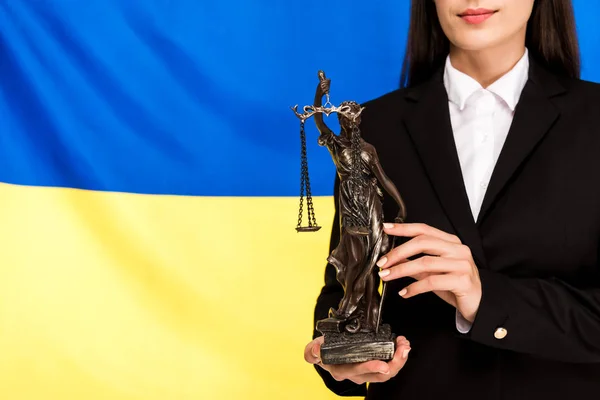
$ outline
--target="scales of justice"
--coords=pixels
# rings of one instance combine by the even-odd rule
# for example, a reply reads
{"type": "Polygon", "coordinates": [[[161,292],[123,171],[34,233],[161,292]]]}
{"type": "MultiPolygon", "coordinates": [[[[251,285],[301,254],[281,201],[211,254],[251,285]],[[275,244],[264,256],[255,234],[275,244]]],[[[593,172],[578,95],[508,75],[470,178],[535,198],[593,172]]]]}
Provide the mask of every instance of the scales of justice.
{"type": "Polygon", "coordinates": [[[345,101],[336,107],[329,100],[330,80],[326,78],[323,71],[318,72],[319,79],[313,105],[304,106],[300,114],[297,106],[291,108],[300,120],[301,152],[301,182],[300,205],[297,232],[313,232],[320,229],[316,221],[310,187],[306,147],[305,121],[313,116],[319,133],[318,143],[329,150],[336,168],[339,181],[340,242],[326,260],[336,268],[336,278],[345,291],[337,309],[330,309],[328,318],[317,321],[316,328],[324,337],[324,343],[321,347],[321,359],[324,364],[342,364],[392,359],[395,351],[395,337],[389,325],[381,324],[380,315],[386,288],[385,282],[380,296],[377,261],[394,247],[393,239],[383,231],[383,188],[397,204],[400,211],[394,221],[402,223],[406,217],[406,208],[397,188],[384,172],[374,147],[362,139],[360,130],[361,114],[365,108],[353,101],[345,101]],[[333,114],[337,114],[341,129],[337,136],[325,123],[323,116],[333,114]],[[304,196],[307,204],[308,225],[302,227],[303,205],[304,196]],[[321,103],[326,96],[326,104],[321,103]]]}

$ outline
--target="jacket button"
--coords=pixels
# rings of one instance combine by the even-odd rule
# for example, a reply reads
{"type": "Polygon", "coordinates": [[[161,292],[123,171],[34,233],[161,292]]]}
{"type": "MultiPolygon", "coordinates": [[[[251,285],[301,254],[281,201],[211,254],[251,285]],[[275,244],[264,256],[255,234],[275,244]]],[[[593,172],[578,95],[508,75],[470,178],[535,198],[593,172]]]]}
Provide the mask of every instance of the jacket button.
{"type": "Polygon", "coordinates": [[[508,332],[505,328],[501,327],[498,327],[494,333],[494,337],[497,339],[503,339],[507,336],[508,332]]]}

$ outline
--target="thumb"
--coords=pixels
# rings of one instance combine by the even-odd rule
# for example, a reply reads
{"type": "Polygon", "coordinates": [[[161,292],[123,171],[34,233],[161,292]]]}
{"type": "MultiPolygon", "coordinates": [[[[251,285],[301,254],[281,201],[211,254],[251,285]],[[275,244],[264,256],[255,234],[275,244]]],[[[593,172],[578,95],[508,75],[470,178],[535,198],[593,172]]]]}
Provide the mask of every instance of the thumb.
{"type": "Polygon", "coordinates": [[[316,364],[320,362],[320,348],[324,341],[323,335],[321,336],[308,343],[308,344],[305,348],[304,355],[305,361],[311,364],[316,364]]]}
{"type": "Polygon", "coordinates": [[[405,337],[398,337],[396,340],[396,351],[392,360],[388,364],[390,371],[393,376],[399,372],[405,365],[411,348],[410,343],[405,337]]]}

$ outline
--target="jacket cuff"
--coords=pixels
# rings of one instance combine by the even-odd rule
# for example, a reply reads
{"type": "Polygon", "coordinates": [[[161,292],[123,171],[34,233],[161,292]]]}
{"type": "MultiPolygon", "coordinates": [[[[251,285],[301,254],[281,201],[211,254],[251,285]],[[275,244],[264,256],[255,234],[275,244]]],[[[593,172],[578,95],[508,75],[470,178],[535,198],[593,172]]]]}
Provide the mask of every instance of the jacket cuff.
{"type": "Polygon", "coordinates": [[[499,341],[504,340],[510,330],[510,325],[507,301],[508,301],[510,283],[508,278],[492,271],[479,269],[482,288],[482,296],[479,308],[469,334],[470,339],[485,345],[498,347],[499,341]]]}

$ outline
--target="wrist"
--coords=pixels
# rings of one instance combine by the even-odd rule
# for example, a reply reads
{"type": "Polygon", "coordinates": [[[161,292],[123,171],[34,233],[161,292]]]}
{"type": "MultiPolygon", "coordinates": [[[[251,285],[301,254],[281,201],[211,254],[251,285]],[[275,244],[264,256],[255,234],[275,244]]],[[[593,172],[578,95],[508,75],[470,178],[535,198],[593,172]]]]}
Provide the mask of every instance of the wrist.
{"type": "Polygon", "coordinates": [[[472,298],[471,304],[466,304],[459,308],[459,312],[460,312],[464,319],[471,323],[475,321],[479,308],[481,300],[481,291],[477,291],[479,292],[470,297],[472,298]]]}

